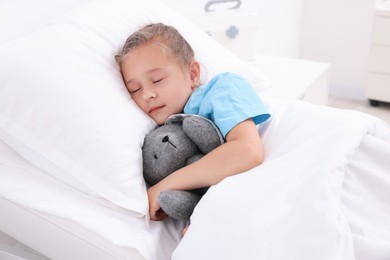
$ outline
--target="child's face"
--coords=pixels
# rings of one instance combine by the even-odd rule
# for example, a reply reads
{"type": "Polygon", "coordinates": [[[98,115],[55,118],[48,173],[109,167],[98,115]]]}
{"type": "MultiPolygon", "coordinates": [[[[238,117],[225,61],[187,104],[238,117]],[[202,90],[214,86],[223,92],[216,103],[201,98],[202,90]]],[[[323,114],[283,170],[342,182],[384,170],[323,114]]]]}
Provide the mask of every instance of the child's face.
{"type": "Polygon", "coordinates": [[[121,68],[123,77],[127,88],[136,104],[159,125],[163,124],[169,116],[173,114],[182,113],[184,107],[186,103],[193,91],[194,81],[194,72],[189,68],[193,65],[188,65],[188,68],[184,68],[175,59],[165,56],[160,47],[154,44],[145,44],[134,49],[130,52],[122,63],[121,68]]]}

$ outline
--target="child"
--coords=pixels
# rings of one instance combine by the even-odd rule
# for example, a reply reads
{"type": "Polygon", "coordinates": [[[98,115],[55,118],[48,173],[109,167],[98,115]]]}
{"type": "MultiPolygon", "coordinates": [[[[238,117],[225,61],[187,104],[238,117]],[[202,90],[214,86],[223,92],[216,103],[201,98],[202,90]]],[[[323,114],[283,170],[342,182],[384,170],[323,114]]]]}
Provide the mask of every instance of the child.
{"type": "Polygon", "coordinates": [[[231,73],[223,73],[215,77],[206,85],[200,85],[200,63],[195,60],[192,48],[176,29],[170,26],[159,23],[149,25],[130,35],[121,51],[116,57],[120,67],[125,84],[132,98],[142,111],[153,119],[158,125],[162,125],[170,115],[180,113],[196,114],[212,120],[219,128],[224,137],[226,142],[196,162],[174,172],[166,178],[148,189],[149,211],[151,220],[161,220],[167,216],[161,210],[158,201],[158,194],[165,190],[191,190],[216,184],[226,177],[244,172],[262,163],[263,159],[263,147],[256,125],[265,121],[270,117],[264,105],[246,80],[231,73]]]}

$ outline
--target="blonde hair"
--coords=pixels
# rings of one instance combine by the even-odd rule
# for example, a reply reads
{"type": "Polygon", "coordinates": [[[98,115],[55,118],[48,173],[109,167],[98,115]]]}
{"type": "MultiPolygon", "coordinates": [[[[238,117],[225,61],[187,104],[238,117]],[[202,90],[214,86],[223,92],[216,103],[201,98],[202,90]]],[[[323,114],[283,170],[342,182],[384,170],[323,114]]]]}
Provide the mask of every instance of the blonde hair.
{"type": "Polygon", "coordinates": [[[162,47],[163,53],[170,55],[178,60],[182,65],[186,65],[191,63],[194,59],[194,52],[192,48],[189,44],[175,28],[161,23],[153,23],[155,24],[150,24],[140,29],[129,36],[120,52],[115,56],[117,62],[120,64],[123,62],[127,54],[137,47],[147,43],[157,44],[162,47]]]}

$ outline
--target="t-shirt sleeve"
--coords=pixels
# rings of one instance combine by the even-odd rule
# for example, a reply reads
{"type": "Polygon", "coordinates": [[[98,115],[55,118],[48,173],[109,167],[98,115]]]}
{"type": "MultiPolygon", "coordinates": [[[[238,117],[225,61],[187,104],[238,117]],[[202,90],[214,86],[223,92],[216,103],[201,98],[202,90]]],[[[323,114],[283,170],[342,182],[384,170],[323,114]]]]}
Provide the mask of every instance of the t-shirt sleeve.
{"type": "Polygon", "coordinates": [[[204,106],[204,112],[208,111],[210,119],[217,125],[224,137],[225,137],[231,129],[241,122],[249,118],[252,118],[255,124],[259,124],[267,120],[270,116],[267,108],[258,95],[247,80],[237,75],[230,73],[224,73],[210,82],[212,85],[204,97],[202,106],[204,106]]]}

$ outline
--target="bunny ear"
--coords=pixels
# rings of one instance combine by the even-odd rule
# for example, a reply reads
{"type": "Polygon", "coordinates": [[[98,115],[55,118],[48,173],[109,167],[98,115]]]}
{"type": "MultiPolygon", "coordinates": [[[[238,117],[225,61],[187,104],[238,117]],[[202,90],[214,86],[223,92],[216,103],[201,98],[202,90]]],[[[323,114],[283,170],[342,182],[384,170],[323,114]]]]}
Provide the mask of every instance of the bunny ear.
{"type": "MultiPolygon", "coordinates": [[[[171,125],[176,124],[183,125],[183,121],[187,118],[193,118],[192,122],[193,121],[197,121],[198,122],[202,121],[208,125],[205,129],[209,129],[209,133],[210,132],[214,132],[217,137],[216,138],[218,139],[219,145],[224,143],[225,141],[217,126],[210,120],[204,117],[198,115],[192,114],[175,114],[168,117],[165,123],[165,125],[171,125]],[[213,129],[211,131],[210,128],[211,128],[213,129]]],[[[192,139],[195,137],[190,138],[193,142],[197,142],[196,141],[192,139]]],[[[188,134],[189,131],[184,131],[188,134]]]]}

